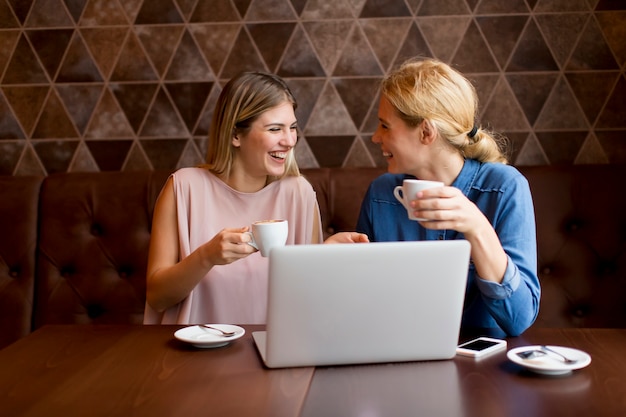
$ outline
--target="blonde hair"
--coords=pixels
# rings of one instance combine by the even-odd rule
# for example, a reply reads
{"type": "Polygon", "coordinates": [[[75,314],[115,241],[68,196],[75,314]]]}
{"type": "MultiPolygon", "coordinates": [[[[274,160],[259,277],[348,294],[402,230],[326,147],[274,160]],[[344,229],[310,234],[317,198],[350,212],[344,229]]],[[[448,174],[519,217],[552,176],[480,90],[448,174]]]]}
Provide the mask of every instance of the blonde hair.
{"type": "Polygon", "coordinates": [[[475,128],[478,100],[475,88],[462,74],[448,65],[434,59],[417,59],[413,58],[403,63],[399,68],[388,75],[382,82],[382,93],[395,109],[402,120],[410,127],[416,127],[425,119],[430,121],[449,145],[458,150],[464,158],[475,159],[481,162],[496,162],[507,163],[507,159],[502,150],[505,145],[505,138],[478,126],[475,128]]]}
{"type": "MultiPolygon", "coordinates": [[[[258,72],[244,72],[232,78],[224,87],[217,101],[213,115],[209,133],[206,163],[201,166],[218,175],[228,177],[231,173],[235,148],[232,145],[232,139],[235,133],[245,134],[250,128],[252,123],[263,113],[287,101],[293,105],[294,111],[297,107],[297,103],[291,91],[285,81],[273,74],[258,72]]],[[[292,149],[288,154],[283,175],[279,177],[268,177],[268,183],[286,176],[299,176],[300,172],[292,149]]]]}

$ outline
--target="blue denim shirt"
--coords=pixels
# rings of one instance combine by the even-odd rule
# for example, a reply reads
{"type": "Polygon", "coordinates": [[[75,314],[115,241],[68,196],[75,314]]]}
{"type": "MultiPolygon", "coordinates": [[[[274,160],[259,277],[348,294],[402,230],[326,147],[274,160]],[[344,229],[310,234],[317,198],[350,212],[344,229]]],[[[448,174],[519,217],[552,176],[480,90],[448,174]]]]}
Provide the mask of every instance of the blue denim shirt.
{"type": "MultiPolygon", "coordinates": [[[[536,230],[533,204],[528,182],[518,170],[511,166],[498,163],[483,163],[468,159],[452,185],[462,191],[484,214],[493,226],[508,257],[508,264],[501,284],[483,280],[477,274],[474,266],[470,261],[462,324],[465,329],[488,329],[491,335],[513,336],[521,334],[534,322],[538,313],[540,297],[540,286],[537,274],[536,230]]],[[[401,184],[404,179],[413,177],[400,174],[384,174],[372,182],[362,204],[356,230],[368,235],[371,241],[399,241],[464,239],[464,234],[451,230],[430,230],[423,227],[417,222],[408,219],[407,211],[393,196],[394,187],[401,184]]]]}

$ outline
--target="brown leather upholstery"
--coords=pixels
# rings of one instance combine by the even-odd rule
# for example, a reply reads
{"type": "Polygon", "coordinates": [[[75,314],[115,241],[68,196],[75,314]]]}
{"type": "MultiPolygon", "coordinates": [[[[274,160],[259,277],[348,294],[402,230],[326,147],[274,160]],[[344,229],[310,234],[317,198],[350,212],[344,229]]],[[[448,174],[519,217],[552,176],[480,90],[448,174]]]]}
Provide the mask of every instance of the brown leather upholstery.
{"type": "MultiPolygon", "coordinates": [[[[0,177],[0,348],[27,333],[32,329],[48,323],[141,323],[145,297],[145,274],[153,204],[169,172],[160,172],[88,173],[55,174],[46,178],[0,177]],[[38,235],[38,251],[35,256],[35,243],[38,235]]],[[[626,177],[626,166],[604,165],[600,166],[548,166],[519,168],[529,180],[533,194],[537,221],[539,275],[542,283],[541,309],[535,326],[626,327],[626,199],[621,181],[626,177]]],[[[373,168],[324,168],[302,170],[315,189],[320,206],[325,235],[354,229],[362,197],[369,183],[385,170],[373,168]]]]}
{"type": "Polygon", "coordinates": [[[0,176],[0,348],[30,333],[33,307],[33,296],[35,277],[35,254],[37,242],[37,204],[40,187],[43,177],[22,177],[0,176]]]}
{"type": "Polygon", "coordinates": [[[35,327],[53,323],[142,323],[145,295],[145,278],[153,204],[167,176],[166,172],[99,173],[54,174],[48,177],[43,184],[40,199],[40,226],[39,249],[37,261],[37,284],[35,310],[35,327]]]}

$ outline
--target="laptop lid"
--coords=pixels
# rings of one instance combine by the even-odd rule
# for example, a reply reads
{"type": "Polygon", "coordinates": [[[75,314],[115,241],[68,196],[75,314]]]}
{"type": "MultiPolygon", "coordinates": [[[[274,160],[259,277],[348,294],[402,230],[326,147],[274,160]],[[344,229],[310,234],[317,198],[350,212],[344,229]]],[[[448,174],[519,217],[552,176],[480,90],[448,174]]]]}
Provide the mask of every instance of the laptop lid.
{"type": "Polygon", "coordinates": [[[291,245],[272,249],[269,261],[269,282],[267,323],[265,332],[253,332],[253,336],[266,366],[271,368],[448,359],[454,357],[458,339],[467,279],[470,245],[464,240],[446,241],[390,242],[359,244],[337,244],[291,245]]]}

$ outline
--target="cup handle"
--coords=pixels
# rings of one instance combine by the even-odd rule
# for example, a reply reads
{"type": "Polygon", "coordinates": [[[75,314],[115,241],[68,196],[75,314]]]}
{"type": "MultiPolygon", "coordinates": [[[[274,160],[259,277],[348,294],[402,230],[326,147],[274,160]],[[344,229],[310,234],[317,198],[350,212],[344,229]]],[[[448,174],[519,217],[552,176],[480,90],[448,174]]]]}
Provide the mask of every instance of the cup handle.
{"type": "Polygon", "coordinates": [[[395,197],[405,208],[405,209],[410,210],[410,209],[407,205],[407,204],[403,197],[403,187],[401,186],[396,186],[393,191],[393,193],[395,197]]]}
{"type": "Polygon", "coordinates": [[[260,250],[259,249],[255,241],[253,233],[248,231],[249,232],[243,232],[249,235],[251,239],[247,244],[258,250],[260,250]]]}

